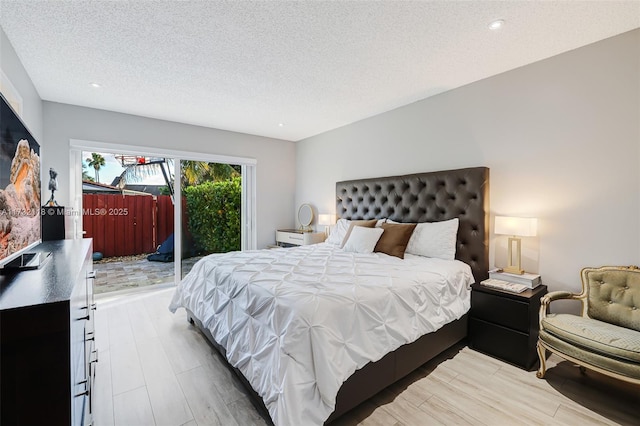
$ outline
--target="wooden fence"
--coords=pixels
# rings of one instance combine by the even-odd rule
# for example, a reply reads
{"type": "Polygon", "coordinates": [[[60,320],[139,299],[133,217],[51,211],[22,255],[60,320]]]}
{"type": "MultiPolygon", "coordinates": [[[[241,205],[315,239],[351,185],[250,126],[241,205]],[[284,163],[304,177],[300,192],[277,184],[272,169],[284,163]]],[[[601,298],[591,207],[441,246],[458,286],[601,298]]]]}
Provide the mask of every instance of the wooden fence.
{"type": "Polygon", "coordinates": [[[83,194],[83,228],[86,237],[93,238],[93,252],[101,252],[104,257],[135,255],[155,252],[158,246],[173,232],[174,224],[174,209],[170,196],[121,195],[105,194],[83,194]]]}
{"type": "MultiPolygon", "coordinates": [[[[174,232],[174,206],[171,197],[167,195],[161,195],[156,197],[157,204],[156,213],[156,229],[157,243],[158,245],[165,241],[167,237],[174,232]]],[[[183,212],[184,210],[184,201],[183,203],[183,212]]]]}

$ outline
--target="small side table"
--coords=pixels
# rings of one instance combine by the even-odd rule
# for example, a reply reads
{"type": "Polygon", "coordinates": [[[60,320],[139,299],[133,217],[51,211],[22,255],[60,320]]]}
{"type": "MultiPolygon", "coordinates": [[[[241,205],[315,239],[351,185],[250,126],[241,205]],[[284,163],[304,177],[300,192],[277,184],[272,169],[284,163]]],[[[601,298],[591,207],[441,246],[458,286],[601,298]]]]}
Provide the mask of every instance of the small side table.
{"type": "Polygon", "coordinates": [[[479,284],[472,284],[471,307],[469,322],[469,344],[471,348],[515,365],[524,369],[529,370],[535,365],[538,359],[536,349],[539,330],[539,318],[540,300],[547,292],[547,286],[541,285],[518,294],[486,287],[479,284]]]}

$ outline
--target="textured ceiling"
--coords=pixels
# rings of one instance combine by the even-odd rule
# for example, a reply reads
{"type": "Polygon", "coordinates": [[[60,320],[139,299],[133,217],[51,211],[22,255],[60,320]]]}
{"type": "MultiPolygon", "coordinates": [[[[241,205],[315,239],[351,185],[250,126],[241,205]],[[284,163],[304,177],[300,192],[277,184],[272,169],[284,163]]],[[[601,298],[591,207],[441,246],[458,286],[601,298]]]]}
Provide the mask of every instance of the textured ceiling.
{"type": "Polygon", "coordinates": [[[0,0],[0,23],[43,99],[295,141],[612,36],[640,27],[640,1],[494,1],[424,1],[418,2],[370,1],[258,1],[93,1],[53,2],[0,0]],[[499,17],[507,22],[500,31],[489,31],[488,24],[499,17]],[[90,81],[103,85],[98,89],[89,86],[90,81]]]}

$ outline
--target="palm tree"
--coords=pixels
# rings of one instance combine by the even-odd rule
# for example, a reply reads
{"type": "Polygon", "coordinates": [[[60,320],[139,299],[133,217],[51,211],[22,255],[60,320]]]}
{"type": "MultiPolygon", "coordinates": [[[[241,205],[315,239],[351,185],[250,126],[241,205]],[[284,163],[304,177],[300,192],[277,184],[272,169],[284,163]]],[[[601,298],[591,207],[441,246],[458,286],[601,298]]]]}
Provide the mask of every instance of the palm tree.
{"type": "Polygon", "coordinates": [[[193,186],[208,181],[218,181],[229,180],[240,175],[239,171],[232,165],[219,163],[209,163],[200,161],[185,160],[181,162],[182,180],[188,185],[193,186]]]}
{"type": "Polygon", "coordinates": [[[96,182],[100,182],[99,176],[99,172],[100,168],[106,164],[105,159],[101,154],[95,152],[91,154],[91,158],[87,158],[86,160],[88,164],[88,166],[93,167],[95,172],[95,180],[96,182]]]}
{"type": "Polygon", "coordinates": [[[210,171],[210,167],[209,163],[200,161],[185,160],[181,162],[181,172],[183,181],[189,185],[195,185],[204,179],[209,172],[210,171]]]}
{"type": "Polygon", "coordinates": [[[215,181],[227,180],[231,180],[232,178],[240,176],[241,166],[219,163],[209,163],[211,167],[211,172],[209,175],[209,179],[215,181]]]}
{"type": "Polygon", "coordinates": [[[88,167],[83,163],[82,164],[82,180],[85,181],[91,181],[91,182],[95,181],[93,177],[89,176],[87,170],[84,170],[88,167]]]}

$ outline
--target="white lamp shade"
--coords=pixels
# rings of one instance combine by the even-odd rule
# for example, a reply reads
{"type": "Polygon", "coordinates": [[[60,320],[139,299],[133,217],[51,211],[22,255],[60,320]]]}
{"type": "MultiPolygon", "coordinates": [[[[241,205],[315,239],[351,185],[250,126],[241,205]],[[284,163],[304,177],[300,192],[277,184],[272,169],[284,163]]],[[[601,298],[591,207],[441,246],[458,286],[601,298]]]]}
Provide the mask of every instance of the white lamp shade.
{"type": "Polygon", "coordinates": [[[496,216],[495,219],[495,226],[494,230],[495,234],[508,235],[527,237],[537,236],[537,218],[508,217],[496,216]]]}
{"type": "Polygon", "coordinates": [[[320,225],[324,225],[326,226],[334,224],[336,219],[336,215],[334,214],[319,214],[318,217],[318,224],[320,225]]]}

